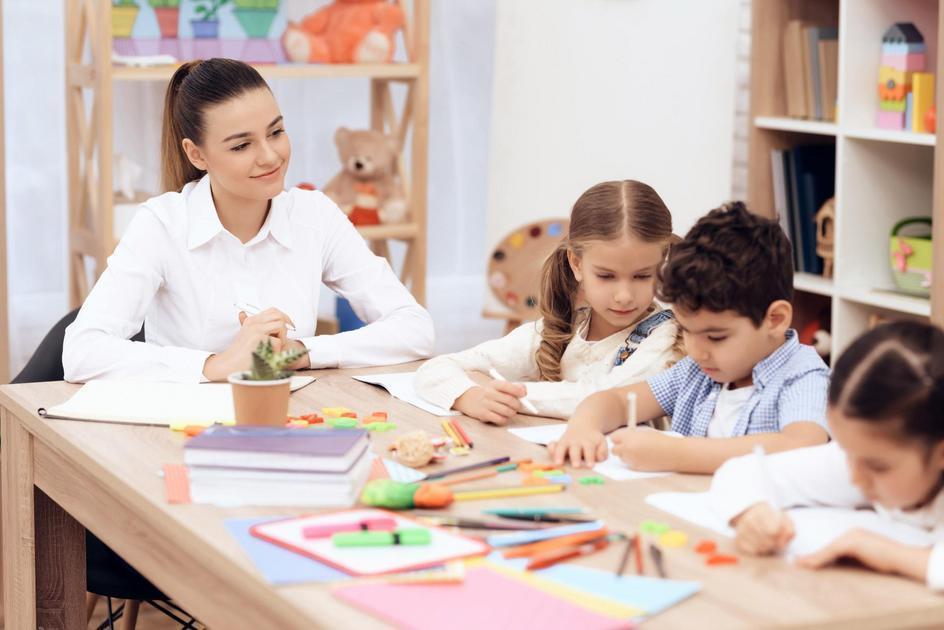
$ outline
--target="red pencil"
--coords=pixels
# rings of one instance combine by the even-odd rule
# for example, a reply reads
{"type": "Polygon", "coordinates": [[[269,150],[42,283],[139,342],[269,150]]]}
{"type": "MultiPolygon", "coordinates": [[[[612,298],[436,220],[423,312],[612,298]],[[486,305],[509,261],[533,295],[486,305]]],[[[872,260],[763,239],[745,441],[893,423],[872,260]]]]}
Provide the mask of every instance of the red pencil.
{"type": "Polygon", "coordinates": [[[459,424],[457,420],[451,419],[451,423],[454,428],[464,442],[471,448],[474,446],[472,442],[466,433],[459,424]]]}
{"type": "Polygon", "coordinates": [[[641,536],[638,532],[633,538],[637,575],[644,575],[643,558],[641,548],[641,536]]]}

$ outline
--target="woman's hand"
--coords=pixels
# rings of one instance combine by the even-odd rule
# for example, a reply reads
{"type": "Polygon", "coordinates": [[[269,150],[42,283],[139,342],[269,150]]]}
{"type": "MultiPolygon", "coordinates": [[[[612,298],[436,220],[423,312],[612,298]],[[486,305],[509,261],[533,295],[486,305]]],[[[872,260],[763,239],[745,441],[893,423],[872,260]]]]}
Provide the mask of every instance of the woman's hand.
{"type": "Polygon", "coordinates": [[[736,529],[736,546],[741,552],[753,555],[768,555],[780,552],[788,545],[795,535],[795,527],[793,521],[786,512],[774,508],[765,501],[754,505],[746,510],[732,521],[736,529]]]}
{"type": "Polygon", "coordinates": [[[221,353],[212,355],[206,360],[203,371],[205,377],[211,381],[224,381],[231,373],[248,370],[251,366],[251,355],[260,342],[271,338],[273,350],[278,352],[284,349],[288,342],[286,331],[288,325],[295,325],[287,315],[276,308],[270,308],[250,317],[244,312],[238,313],[241,327],[230,347],[221,353]]]}
{"type": "Polygon", "coordinates": [[[522,384],[493,380],[483,386],[473,386],[456,399],[453,408],[470,417],[486,422],[498,425],[505,425],[521,408],[520,397],[527,396],[526,388],[522,384]]]}
{"type": "Polygon", "coordinates": [[[554,463],[559,466],[564,465],[569,456],[572,466],[590,468],[596,463],[606,460],[608,456],[608,447],[605,435],[598,430],[573,424],[573,419],[559,441],[548,444],[549,453],[554,463]]]}

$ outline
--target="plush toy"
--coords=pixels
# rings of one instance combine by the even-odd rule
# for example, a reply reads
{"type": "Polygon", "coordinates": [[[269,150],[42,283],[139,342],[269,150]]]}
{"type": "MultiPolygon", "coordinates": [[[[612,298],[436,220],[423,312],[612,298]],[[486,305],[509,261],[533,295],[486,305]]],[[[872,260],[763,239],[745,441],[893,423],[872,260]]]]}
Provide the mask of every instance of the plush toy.
{"type": "Polygon", "coordinates": [[[295,62],[310,63],[387,63],[391,61],[395,50],[395,34],[404,24],[404,15],[401,8],[385,0],[336,0],[333,3],[304,18],[300,23],[289,23],[282,37],[282,44],[288,59],[295,62]]]}
{"type": "Polygon", "coordinates": [[[335,139],[343,169],[324,188],[324,193],[338,204],[355,225],[372,225],[401,222],[406,219],[406,203],[396,167],[397,148],[393,138],[374,130],[361,130],[353,131],[342,127],[336,132],[335,139]]]}

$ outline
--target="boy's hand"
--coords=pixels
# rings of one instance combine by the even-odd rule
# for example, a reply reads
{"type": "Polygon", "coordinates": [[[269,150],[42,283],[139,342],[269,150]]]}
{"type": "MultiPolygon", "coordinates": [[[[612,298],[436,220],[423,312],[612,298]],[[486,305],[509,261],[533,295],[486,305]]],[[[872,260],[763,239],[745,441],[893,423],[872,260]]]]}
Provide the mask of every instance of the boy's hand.
{"type": "Polygon", "coordinates": [[[458,398],[453,405],[454,409],[470,417],[486,422],[498,425],[505,425],[521,408],[520,397],[527,395],[526,389],[522,384],[493,380],[486,385],[471,387],[458,398]]]}
{"type": "Polygon", "coordinates": [[[795,527],[793,521],[786,512],[774,509],[770,504],[763,502],[750,507],[732,521],[736,529],[736,546],[742,552],[753,555],[768,555],[783,551],[795,535],[795,527]]]}
{"type": "Polygon", "coordinates": [[[622,429],[611,434],[614,455],[618,456],[632,469],[638,471],[670,471],[676,469],[677,449],[682,446],[679,438],[667,436],[658,431],[652,430],[622,429]]]}
{"type": "Polygon", "coordinates": [[[582,429],[577,426],[570,425],[559,441],[548,444],[549,452],[553,462],[558,466],[564,465],[568,457],[573,467],[584,467],[591,468],[595,463],[603,461],[608,458],[608,446],[604,434],[598,430],[590,429],[582,429]]]}

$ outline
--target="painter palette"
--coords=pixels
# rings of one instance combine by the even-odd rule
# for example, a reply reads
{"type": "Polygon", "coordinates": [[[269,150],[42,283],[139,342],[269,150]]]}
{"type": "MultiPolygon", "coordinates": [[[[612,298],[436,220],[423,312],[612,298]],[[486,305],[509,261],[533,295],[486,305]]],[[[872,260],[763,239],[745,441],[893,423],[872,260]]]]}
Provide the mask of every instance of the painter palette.
{"type": "Polygon", "coordinates": [[[539,316],[538,305],[540,292],[541,270],[545,260],[567,235],[570,222],[566,219],[550,219],[524,225],[514,230],[503,239],[492,253],[488,267],[488,283],[498,301],[525,321],[535,319],[539,316]]]}

